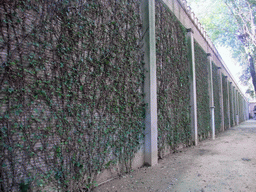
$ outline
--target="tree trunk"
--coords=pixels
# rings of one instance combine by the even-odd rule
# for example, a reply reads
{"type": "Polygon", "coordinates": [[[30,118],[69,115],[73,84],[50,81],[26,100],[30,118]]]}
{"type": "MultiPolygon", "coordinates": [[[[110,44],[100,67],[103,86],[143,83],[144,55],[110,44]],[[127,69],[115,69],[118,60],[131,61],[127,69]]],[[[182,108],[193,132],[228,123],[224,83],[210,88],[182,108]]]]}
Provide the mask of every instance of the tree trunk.
{"type": "Polygon", "coordinates": [[[254,88],[255,93],[256,91],[256,75],[254,62],[253,57],[249,54],[248,60],[249,60],[250,67],[250,71],[252,79],[252,81],[254,88]]]}

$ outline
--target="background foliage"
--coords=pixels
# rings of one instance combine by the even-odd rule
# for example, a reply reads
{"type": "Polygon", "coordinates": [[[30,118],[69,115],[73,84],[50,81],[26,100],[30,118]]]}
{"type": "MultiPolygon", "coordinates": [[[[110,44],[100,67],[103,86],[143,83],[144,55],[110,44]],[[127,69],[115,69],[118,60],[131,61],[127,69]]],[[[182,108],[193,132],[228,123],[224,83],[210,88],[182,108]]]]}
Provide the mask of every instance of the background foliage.
{"type": "Polygon", "coordinates": [[[256,77],[254,73],[255,67],[253,67],[255,60],[255,48],[256,44],[255,37],[256,39],[255,32],[256,21],[255,17],[256,5],[256,0],[187,0],[190,5],[195,13],[199,20],[203,25],[211,39],[214,43],[217,48],[226,48],[226,51],[230,52],[232,56],[240,66],[233,65],[232,69],[233,67],[238,69],[233,71],[239,71],[240,81],[244,85],[242,86],[247,86],[248,89],[247,94],[253,97],[255,96],[254,85],[256,84],[256,77]],[[251,77],[255,77],[253,78],[253,84],[251,83],[251,77]],[[249,61],[248,58],[252,58],[249,61]]]}
{"type": "Polygon", "coordinates": [[[213,62],[212,67],[213,83],[214,102],[215,110],[215,127],[216,133],[219,133],[221,129],[221,116],[220,99],[220,77],[218,73],[218,68],[213,62]]]}
{"type": "Polygon", "coordinates": [[[157,73],[158,117],[158,144],[159,156],[161,157],[166,146],[169,145],[174,149],[178,143],[186,143],[191,139],[190,130],[189,93],[189,70],[187,56],[188,52],[187,49],[186,30],[177,19],[170,11],[170,10],[163,5],[161,1],[156,1],[156,32],[157,64],[157,73]]]}
{"type": "Polygon", "coordinates": [[[209,88],[208,82],[209,80],[209,76],[208,72],[209,62],[207,58],[207,55],[197,42],[195,41],[194,45],[195,53],[195,59],[196,77],[197,107],[198,127],[198,135],[201,136],[207,136],[209,131],[210,131],[210,113],[209,88]]]}
{"type": "Polygon", "coordinates": [[[118,163],[120,168],[120,173],[130,171],[132,158],[140,146],[143,136],[144,107],[142,90],[143,80],[143,68],[141,46],[141,24],[139,2],[135,0],[127,0],[119,1],[111,0],[65,1],[57,0],[55,1],[2,1],[0,6],[1,14],[1,33],[0,40],[1,44],[0,93],[0,145],[1,153],[0,158],[1,164],[0,171],[1,191],[10,191],[32,189],[42,189],[47,186],[64,191],[76,191],[89,190],[93,187],[97,174],[106,168],[118,163]]]}

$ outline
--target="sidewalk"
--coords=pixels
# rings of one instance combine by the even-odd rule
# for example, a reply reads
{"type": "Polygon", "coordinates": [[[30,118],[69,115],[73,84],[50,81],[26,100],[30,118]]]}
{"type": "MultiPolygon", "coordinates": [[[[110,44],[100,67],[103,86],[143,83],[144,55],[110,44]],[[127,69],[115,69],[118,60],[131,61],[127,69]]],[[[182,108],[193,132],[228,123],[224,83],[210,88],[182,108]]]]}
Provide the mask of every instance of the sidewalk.
{"type": "Polygon", "coordinates": [[[228,191],[240,192],[238,191],[256,192],[256,120],[249,120],[218,135],[217,136],[215,141],[207,140],[199,143],[197,147],[192,147],[183,149],[178,153],[172,154],[159,161],[159,164],[153,167],[144,167],[129,174],[98,187],[95,191],[100,192],[126,192],[135,191],[142,192],[171,191],[184,192],[219,191],[223,192],[228,191]]]}

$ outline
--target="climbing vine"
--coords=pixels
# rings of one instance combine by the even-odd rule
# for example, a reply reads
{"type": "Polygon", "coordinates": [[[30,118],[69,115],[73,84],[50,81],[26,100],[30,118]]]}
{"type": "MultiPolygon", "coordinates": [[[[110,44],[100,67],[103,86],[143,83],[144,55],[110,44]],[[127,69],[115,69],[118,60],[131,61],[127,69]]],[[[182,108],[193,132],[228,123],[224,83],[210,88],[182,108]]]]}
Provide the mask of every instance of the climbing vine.
{"type": "Polygon", "coordinates": [[[208,65],[207,55],[197,42],[196,41],[194,45],[195,53],[195,57],[196,77],[197,107],[198,129],[198,136],[203,137],[207,136],[209,131],[210,131],[210,107],[208,83],[209,79],[208,68],[209,63],[208,65]]]}
{"type": "Polygon", "coordinates": [[[141,145],[144,127],[143,123],[144,115],[144,109],[142,88],[143,82],[143,66],[141,46],[142,37],[139,1],[133,0],[97,0],[77,1],[73,0],[37,1],[16,1],[2,1],[0,7],[1,30],[0,41],[0,138],[1,160],[0,175],[0,191],[56,190],[65,191],[90,191],[94,186],[97,175],[103,170],[117,164],[120,168],[120,173],[130,171],[133,157],[141,145]]]}
{"type": "Polygon", "coordinates": [[[227,129],[228,129],[229,123],[228,112],[229,114],[228,103],[228,91],[227,80],[226,75],[225,77],[222,73],[222,78],[223,94],[223,102],[224,118],[224,128],[227,129]]]}
{"type": "Polygon", "coordinates": [[[245,114],[244,113],[245,103],[244,99],[240,93],[238,95],[239,112],[239,123],[243,122],[244,120],[245,122],[245,114]]]}
{"type": "Polygon", "coordinates": [[[240,124],[242,121],[241,107],[242,106],[240,93],[238,93],[238,113],[239,117],[238,115],[239,121],[240,124]]]}
{"type": "Polygon", "coordinates": [[[161,157],[165,148],[169,145],[174,149],[178,143],[188,143],[191,137],[190,132],[189,93],[188,64],[187,55],[186,30],[168,8],[163,5],[161,1],[156,1],[156,38],[157,72],[158,118],[158,145],[159,157],[161,157]]]}
{"type": "Polygon", "coordinates": [[[231,127],[232,127],[234,122],[233,121],[233,111],[232,108],[233,110],[232,105],[233,98],[232,97],[233,95],[232,90],[233,92],[232,88],[232,84],[230,82],[229,85],[229,95],[230,99],[229,99],[230,113],[230,119],[231,127]]]}
{"type": "Polygon", "coordinates": [[[215,117],[215,127],[216,133],[219,133],[221,129],[221,116],[220,99],[220,79],[219,79],[220,77],[218,73],[218,68],[213,62],[212,67],[213,83],[214,102],[215,111],[214,109],[215,117]]]}
{"type": "Polygon", "coordinates": [[[236,91],[234,86],[233,88],[233,99],[234,113],[234,125],[236,125],[236,118],[237,110],[236,107],[237,109],[236,102],[236,91]]]}

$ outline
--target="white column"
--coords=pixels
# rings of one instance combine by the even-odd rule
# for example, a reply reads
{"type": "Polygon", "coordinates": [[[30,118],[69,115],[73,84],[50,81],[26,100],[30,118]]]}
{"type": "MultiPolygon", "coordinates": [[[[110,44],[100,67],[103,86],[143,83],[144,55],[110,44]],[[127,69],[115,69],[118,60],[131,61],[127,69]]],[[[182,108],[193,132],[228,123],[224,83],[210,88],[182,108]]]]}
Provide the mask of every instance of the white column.
{"type": "Polygon", "coordinates": [[[232,127],[231,126],[230,119],[230,100],[229,87],[229,83],[228,78],[229,77],[225,76],[227,83],[227,94],[228,98],[227,96],[227,102],[228,116],[228,128],[232,127]]]}
{"type": "Polygon", "coordinates": [[[223,89],[222,78],[221,67],[218,67],[219,70],[218,70],[220,81],[220,94],[219,92],[220,96],[220,100],[221,116],[221,131],[224,131],[224,112],[223,97],[223,89]]]}
{"type": "Polygon", "coordinates": [[[188,39],[189,62],[190,72],[190,99],[191,113],[191,117],[192,139],[195,145],[198,145],[198,136],[197,117],[197,106],[196,87],[196,78],[195,63],[194,44],[194,40],[192,28],[187,30],[188,31],[187,35],[188,39]]]}
{"type": "Polygon", "coordinates": [[[158,158],[157,135],[157,88],[156,65],[156,54],[155,31],[155,1],[153,0],[147,1],[149,0],[142,0],[141,8],[142,12],[143,28],[144,40],[143,38],[144,44],[144,51],[145,71],[145,75],[144,88],[146,108],[145,121],[145,160],[144,158],[145,164],[152,166],[158,164],[158,158]]]}
{"type": "Polygon", "coordinates": [[[209,78],[210,94],[209,92],[210,100],[210,105],[211,121],[212,137],[213,141],[215,138],[215,122],[214,107],[215,109],[214,102],[213,85],[212,67],[212,57],[210,53],[208,53],[207,56],[209,63],[209,78]]]}

